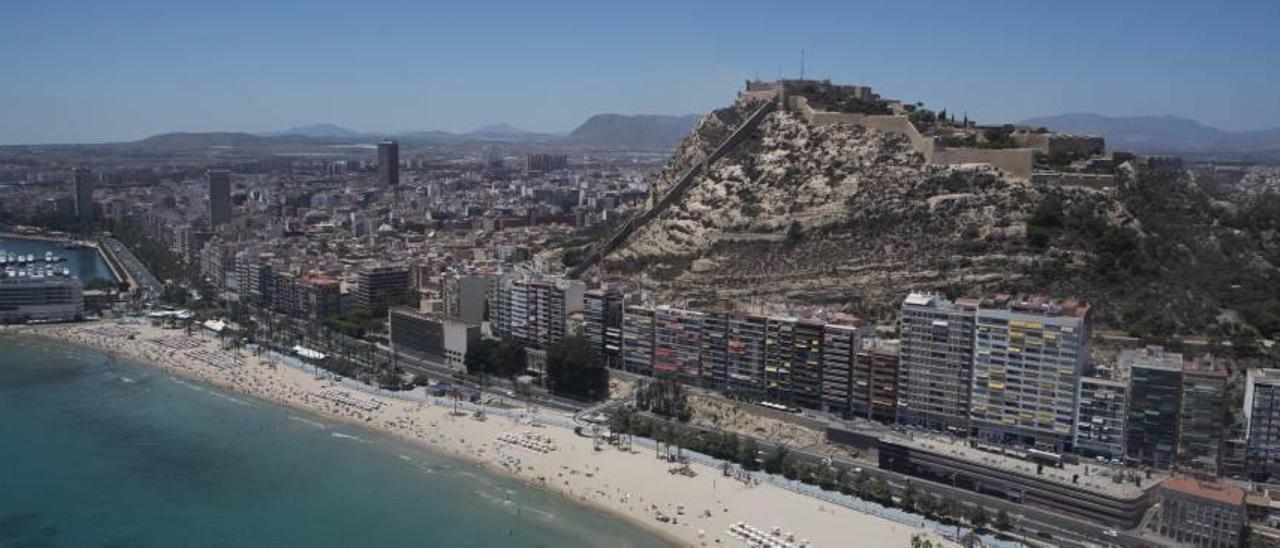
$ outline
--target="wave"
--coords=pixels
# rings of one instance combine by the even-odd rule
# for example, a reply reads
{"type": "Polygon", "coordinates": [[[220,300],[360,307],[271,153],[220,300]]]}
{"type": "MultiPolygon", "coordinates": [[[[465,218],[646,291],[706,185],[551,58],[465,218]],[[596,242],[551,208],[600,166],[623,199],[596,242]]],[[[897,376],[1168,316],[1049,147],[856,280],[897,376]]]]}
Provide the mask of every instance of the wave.
{"type": "Polygon", "coordinates": [[[293,415],[289,415],[288,418],[294,421],[300,422],[309,426],[324,430],[324,429],[328,429],[328,426],[322,422],[293,415]]]}
{"type": "Polygon", "coordinates": [[[182,379],[175,377],[170,377],[175,383],[196,391],[206,393],[209,391],[202,387],[192,384],[182,379]]]}
{"type": "Polygon", "coordinates": [[[363,439],[357,436],[347,434],[339,432],[332,432],[331,435],[332,437],[342,439],[348,439],[356,441],[362,443],[369,443],[363,439]]]}
{"type": "Polygon", "coordinates": [[[557,517],[556,513],[531,506],[527,506],[520,508],[524,511],[531,512],[546,521],[555,521],[557,517]]]}
{"type": "Polygon", "coordinates": [[[169,377],[176,383],[198,392],[206,393],[236,404],[248,407],[253,407],[250,403],[232,396],[223,393],[215,390],[209,390],[176,377],[169,377]]]}

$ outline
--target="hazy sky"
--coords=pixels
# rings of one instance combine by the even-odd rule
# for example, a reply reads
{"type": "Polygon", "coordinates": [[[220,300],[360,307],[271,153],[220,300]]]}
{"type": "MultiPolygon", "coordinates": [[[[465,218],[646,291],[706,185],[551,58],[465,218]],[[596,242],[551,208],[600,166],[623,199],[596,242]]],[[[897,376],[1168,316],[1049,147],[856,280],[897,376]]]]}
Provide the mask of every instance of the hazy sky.
{"type": "Polygon", "coordinates": [[[1138,1],[880,2],[828,1],[714,2],[645,0],[628,2],[352,1],[31,1],[7,0],[0,4],[0,143],[86,142],[135,139],[167,131],[270,131],[325,121],[364,131],[423,129],[467,130],[500,121],[537,131],[568,131],[594,112],[696,114],[730,102],[745,78],[798,75],[801,49],[806,51],[808,76],[871,85],[886,96],[920,101],[990,123],[1080,110],[1114,115],[1177,114],[1231,130],[1280,126],[1280,0],[1221,2],[1138,1]]]}

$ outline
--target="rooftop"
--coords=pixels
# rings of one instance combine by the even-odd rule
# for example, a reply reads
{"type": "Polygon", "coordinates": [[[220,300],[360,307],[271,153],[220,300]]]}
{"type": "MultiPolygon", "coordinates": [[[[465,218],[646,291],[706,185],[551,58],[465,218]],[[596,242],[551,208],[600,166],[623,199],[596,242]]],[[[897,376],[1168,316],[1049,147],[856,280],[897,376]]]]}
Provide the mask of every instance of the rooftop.
{"type": "Polygon", "coordinates": [[[1160,471],[1153,471],[1151,480],[1143,480],[1140,486],[1131,481],[1113,481],[1114,474],[1126,475],[1130,474],[1143,475],[1145,471],[1113,465],[1106,465],[1082,459],[1079,464],[1063,464],[1063,468],[1045,467],[1042,474],[1037,475],[1037,464],[1028,460],[983,450],[970,446],[968,441],[941,434],[910,431],[882,436],[886,440],[998,469],[1019,473],[1026,476],[1067,486],[1097,492],[1106,496],[1128,498],[1139,496],[1160,481],[1161,475],[1160,471]],[[1079,474],[1078,483],[1072,483],[1072,476],[1079,474]]]}
{"type": "Polygon", "coordinates": [[[1163,347],[1153,345],[1138,349],[1122,351],[1117,361],[1123,368],[1140,368],[1157,369],[1182,372],[1183,368],[1183,356],[1179,353],[1166,351],[1163,347]]]}
{"type": "Polygon", "coordinates": [[[1215,482],[1208,482],[1185,476],[1174,476],[1164,480],[1161,484],[1162,489],[1168,490],[1195,497],[1210,500],[1224,504],[1243,507],[1245,499],[1245,492],[1239,488],[1215,482]]]}

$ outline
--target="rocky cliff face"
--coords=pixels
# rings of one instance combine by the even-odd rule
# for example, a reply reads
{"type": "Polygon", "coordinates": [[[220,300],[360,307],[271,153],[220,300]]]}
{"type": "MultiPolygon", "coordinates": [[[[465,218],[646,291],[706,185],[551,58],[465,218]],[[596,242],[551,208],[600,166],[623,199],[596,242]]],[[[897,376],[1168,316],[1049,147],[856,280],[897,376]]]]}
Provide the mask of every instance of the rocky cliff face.
{"type": "MultiPolygon", "coordinates": [[[[1225,297],[1231,282],[1221,273],[1205,272],[1204,265],[1236,264],[1256,290],[1280,289],[1280,255],[1275,251],[1274,232],[1226,227],[1246,204],[1213,209],[1213,196],[1184,173],[1146,173],[1127,167],[1120,174],[1121,188],[1102,190],[1068,187],[1040,187],[1003,178],[998,171],[982,166],[928,166],[903,138],[848,125],[812,126],[788,112],[773,112],[749,140],[700,176],[679,202],[637,232],[594,271],[592,276],[654,291],[661,299],[698,305],[729,300],[806,303],[847,310],[870,318],[892,319],[903,296],[912,289],[940,289],[954,294],[1027,293],[1082,297],[1093,302],[1103,325],[1129,329],[1136,325],[1165,334],[1243,329],[1280,330],[1280,302],[1271,321],[1254,313],[1241,324],[1232,309],[1239,301],[1225,297]]],[[[705,117],[680,146],[652,189],[655,197],[719,143],[753,108],[737,103],[705,117]]]]}

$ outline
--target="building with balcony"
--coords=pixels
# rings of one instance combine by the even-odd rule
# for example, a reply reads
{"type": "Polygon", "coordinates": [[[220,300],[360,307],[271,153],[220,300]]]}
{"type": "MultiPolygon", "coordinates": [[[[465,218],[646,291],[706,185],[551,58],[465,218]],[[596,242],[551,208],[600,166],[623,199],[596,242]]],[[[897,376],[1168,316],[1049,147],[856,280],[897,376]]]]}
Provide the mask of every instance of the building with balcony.
{"type": "Polygon", "coordinates": [[[622,324],[625,296],[620,287],[610,286],[605,288],[586,291],[584,295],[583,324],[583,335],[592,347],[600,353],[607,367],[622,368],[622,324]]]}
{"type": "Polygon", "coordinates": [[[1221,455],[1227,426],[1226,422],[1227,372],[1209,360],[1196,360],[1188,363],[1184,369],[1180,410],[1178,423],[1177,466],[1183,470],[1200,472],[1213,476],[1219,475],[1221,455]]]}
{"type": "Polygon", "coordinates": [[[1076,424],[1073,448],[1075,453],[1088,457],[1101,457],[1107,459],[1122,459],[1127,455],[1125,445],[1129,386],[1127,381],[1108,378],[1085,376],[1079,382],[1078,407],[1075,420],[1076,424]]]}
{"type": "Polygon", "coordinates": [[[855,391],[869,392],[870,382],[869,374],[861,374],[857,366],[857,353],[861,349],[864,332],[852,318],[840,318],[841,323],[829,323],[822,326],[821,357],[821,407],[823,411],[849,417],[853,415],[855,391]]]}
{"type": "Polygon", "coordinates": [[[655,312],[653,308],[648,306],[633,305],[625,307],[623,316],[622,337],[622,362],[624,371],[644,375],[652,375],[654,370],[654,346],[655,312]]]}
{"type": "Polygon", "coordinates": [[[701,356],[703,345],[703,328],[705,313],[675,308],[663,305],[654,309],[653,367],[654,375],[674,377],[685,383],[709,385],[713,379],[709,371],[706,379],[703,378],[701,356]]]}
{"type": "Polygon", "coordinates": [[[530,349],[546,350],[569,333],[568,327],[570,316],[583,310],[585,284],[580,281],[561,278],[530,276],[519,274],[510,274],[495,278],[492,292],[491,329],[495,336],[513,339],[530,349]]]}
{"type": "Polygon", "coordinates": [[[1055,302],[1032,300],[984,300],[976,314],[974,363],[970,413],[971,429],[974,436],[1001,445],[1021,446],[1059,453],[1070,451],[1073,441],[1078,384],[1090,354],[1091,321],[1090,306],[1073,301],[1055,302]]]}
{"type": "Polygon", "coordinates": [[[901,342],[899,364],[899,400],[898,421],[904,424],[966,435],[969,430],[969,417],[977,301],[967,300],[952,302],[938,295],[912,292],[904,301],[901,310],[901,342]]]}
{"type": "Polygon", "coordinates": [[[410,287],[410,273],[408,268],[403,266],[379,266],[360,269],[357,273],[357,307],[372,317],[385,314],[389,307],[400,304],[404,299],[410,287]]]}

